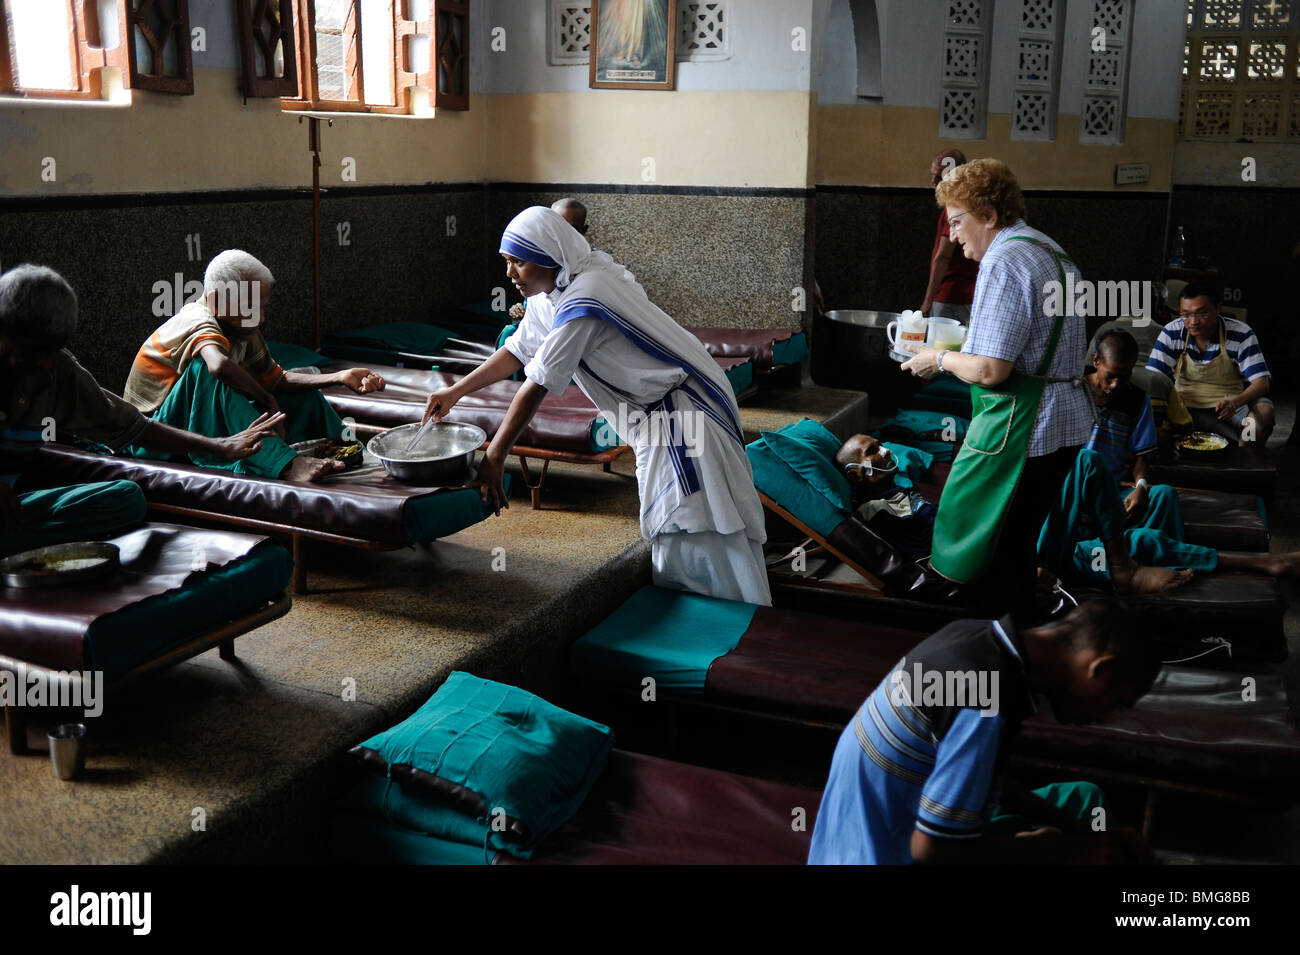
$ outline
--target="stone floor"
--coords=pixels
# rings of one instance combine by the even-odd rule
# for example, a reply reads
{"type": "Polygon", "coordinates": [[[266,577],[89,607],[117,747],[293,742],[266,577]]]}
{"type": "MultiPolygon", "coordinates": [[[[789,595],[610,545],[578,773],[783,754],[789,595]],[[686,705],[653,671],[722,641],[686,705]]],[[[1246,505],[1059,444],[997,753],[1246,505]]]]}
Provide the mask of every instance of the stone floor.
{"type": "MultiPolygon", "coordinates": [[[[104,716],[92,724],[85,778],[68,784],[54,778],[44,753],[16,757],[0,752],[0,863],[81,863],[319,861],[321,824],[349,748],[410,714],[455,667],[547,692],[561,649],[649,581],[648,546],[640,539],[632,459],[625,455],[608,475],[593,467],[557,464],[548,478],[543,511],[533,511],[517,493],[510,510],[430,546],[377,554],[321,545],[306,550],[311,591],[295,598],[291,613],[237,640],[238,664],[226,664],[211,651],[109,700],[104,716]],[[493,571],[493,549],[500,547],[505,570],[493,571]]],[[[749,436],[804,415],[822,420],[835,416],[852,431],[867,418],[863,394],[811,387],[765,391],[742,410],[749,436]]],[[[43,745],[43,728],[32,726],[32,745],[43,745]]]]}

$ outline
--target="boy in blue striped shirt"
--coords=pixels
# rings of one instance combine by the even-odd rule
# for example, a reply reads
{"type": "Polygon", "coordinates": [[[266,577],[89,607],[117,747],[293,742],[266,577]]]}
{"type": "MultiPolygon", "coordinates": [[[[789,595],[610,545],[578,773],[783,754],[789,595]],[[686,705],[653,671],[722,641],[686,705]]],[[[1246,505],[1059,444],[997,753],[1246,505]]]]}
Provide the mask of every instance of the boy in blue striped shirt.
{"type": "Polygon", "coordinates": [[[1180,317],[1169,323],[1158,336],[1146,367],[1170,378],[1191,415],[1195,429],[1219,434],[1244,445],[1253,441],[1263,445],[1274,428],[1274,406],[1268,395],[1271,378],[1255,333],[1244,322],[1220,315],[1221,302],[1218,290],[1208,282],[1192,282],[1180,292],[1180,317]]]}
{"type": "Polygon", "coordinates": [[[1023,720],[1037,711],[1036,692],[1045,696],[1058,722],[1096,723],[1116,709],[1133,706],[1150,688],[1160,668],[1158,654],[1114,601],[1093,601],[1075,609],[1064,619],[1018,633],[1009,615],[999,620],[961,620],[948,625],[912,649],[868,698],[840,737],[816,822],[809,864],[906,864],[912,862],[1041,863],[1122,861],[1138,858],[1145,849],[1131,830],[1105,830],[1101,790],[1088,783],[1059,784],[1034,791],[1001,776],[1008,746],[1023,720]]]}

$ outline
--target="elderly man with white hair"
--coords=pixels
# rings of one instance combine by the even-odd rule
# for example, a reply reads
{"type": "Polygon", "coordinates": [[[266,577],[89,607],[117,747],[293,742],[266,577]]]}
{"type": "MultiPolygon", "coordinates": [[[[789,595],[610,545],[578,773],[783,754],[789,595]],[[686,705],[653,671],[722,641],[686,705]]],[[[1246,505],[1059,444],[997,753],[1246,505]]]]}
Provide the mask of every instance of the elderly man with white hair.
{"type": "Polygon", "coordinates": [[[101,449],[118,451],[132,442],[166,452],[196,453],[231,460],[255,454],[280,420],[280,416],[262,415],[236,435],[216,439],[172,428],[142,416],[134,406],[102,388],[65,347],[77,330],[78,308],[75,292],[56,271],[27,263],[0,275],[0,554],[117,532],[145,519],[146,503],[139,486],[124,480],[51,488],[21,488],[21,479],[46,441],[75,442],[101,449]]]}
{"type": "Polygon", "coordinates": [[[276,438],[267,439],[258,453],[233,463],[204,454],[189,454],[190,461],[203,467],[231,469],[238,473],[300,481],[312,481],[343,466],[341,462],[298,455],[289,445],[300,440],[342,437],[344,424],[319,393],[321,387],[341,382],[360,394],[384,389],[384,379],[366,368],[351,368],[327,375],[284,370],[271,355],[261,329],[275,281],[269,269],[255,257],[241,250],[227,250],[214,257],[204,273],[204,297],[188,304],[150,335],[137,354],[123,396],[135,407],[155,420],[212,436],[236,433],[263,412],[284,413],[287,417],[276,438]]]}

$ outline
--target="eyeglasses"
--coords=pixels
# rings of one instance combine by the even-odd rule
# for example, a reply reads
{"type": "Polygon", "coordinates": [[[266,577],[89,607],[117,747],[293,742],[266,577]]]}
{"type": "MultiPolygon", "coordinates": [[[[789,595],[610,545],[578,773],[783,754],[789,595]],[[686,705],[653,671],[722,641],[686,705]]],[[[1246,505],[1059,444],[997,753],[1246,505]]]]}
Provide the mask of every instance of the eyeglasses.
{"type": "Polygon", "coordinates": [[[1185,311],[1180,311],[1180,317],[1184,319],[1192,318],[1200,320],[1207,319],[1213,315],[1212,309],[1205,308],[1189,312],[1185,311]]]}
{"type": "Polygon", "coordinates": [[[967,212],[958,215],[954,217],[950,217],[948,221],[950,231],[959,223],[958,222],[971,214],[967,212]]]}

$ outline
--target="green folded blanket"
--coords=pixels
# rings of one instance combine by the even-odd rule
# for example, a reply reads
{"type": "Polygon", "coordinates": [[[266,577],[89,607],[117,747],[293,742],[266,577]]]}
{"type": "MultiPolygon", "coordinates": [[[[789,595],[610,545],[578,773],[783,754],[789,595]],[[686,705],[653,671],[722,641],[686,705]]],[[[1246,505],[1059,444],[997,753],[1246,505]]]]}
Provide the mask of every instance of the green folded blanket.
{"type": "Polygon", "coordinates": [[[609,728],[568,712],[524,690],[454,671],[439,690],[410,718],[352,750],[362,761],[384,773],[390,781],[384,807],[387,820],[414,830],[469,845],[477,845],[529,859],[541,840],[564,824],[577,811],[604,768],[614,737],[609,728]]]}

